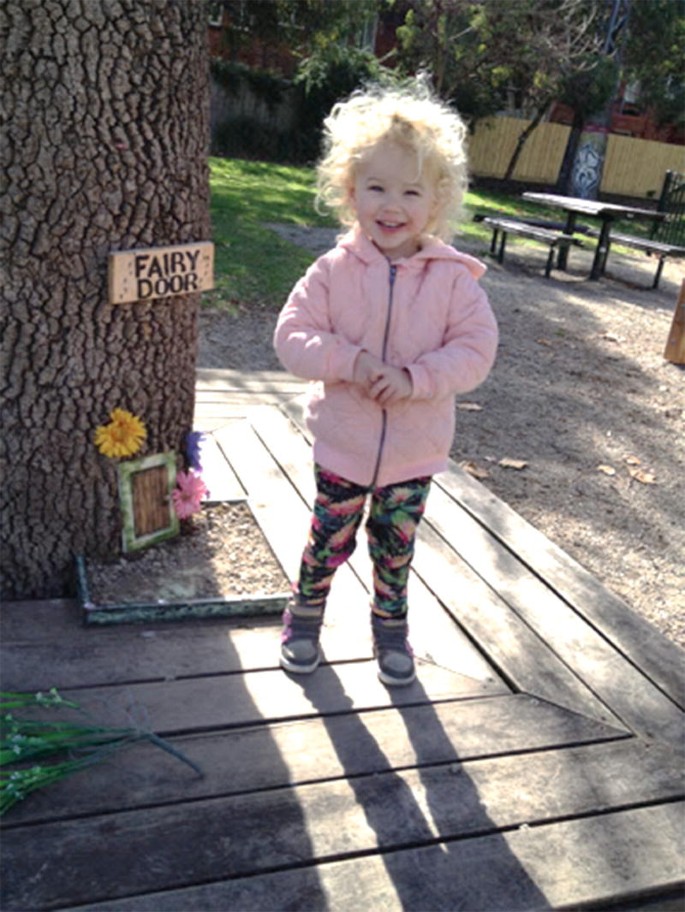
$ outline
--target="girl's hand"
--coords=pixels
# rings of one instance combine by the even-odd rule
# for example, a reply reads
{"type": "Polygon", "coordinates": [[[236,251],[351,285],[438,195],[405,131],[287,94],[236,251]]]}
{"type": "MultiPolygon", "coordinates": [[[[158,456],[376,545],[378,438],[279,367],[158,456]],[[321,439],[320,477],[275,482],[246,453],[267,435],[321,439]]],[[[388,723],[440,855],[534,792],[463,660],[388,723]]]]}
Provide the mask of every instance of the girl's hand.
{"type": "Polygon", "coordinates": [[[380,359],[363,349],[357,357],[354,369],[353,382],[361,387],[369,397],[382,405],[388,405],[410,397],[413,391],[413,385],[409,371],[386,364],[380,359]]]}
{"type": "Polygon", "coordinates": [[[411,376],[408,370],[388,365],[383,365],[383,369],[379,376],[374,380],[368,390],[368,396],[384,406],[395,403],[411,397],[413,386],[411,376]]]}
{"type": "Polygon", "coordinates": [[[363,388],[367,395],[372,386],[381,376],[386,366],[383,361],[365,350],[362,350],[357,357],[354,366],[353,382],[363,388]]]}

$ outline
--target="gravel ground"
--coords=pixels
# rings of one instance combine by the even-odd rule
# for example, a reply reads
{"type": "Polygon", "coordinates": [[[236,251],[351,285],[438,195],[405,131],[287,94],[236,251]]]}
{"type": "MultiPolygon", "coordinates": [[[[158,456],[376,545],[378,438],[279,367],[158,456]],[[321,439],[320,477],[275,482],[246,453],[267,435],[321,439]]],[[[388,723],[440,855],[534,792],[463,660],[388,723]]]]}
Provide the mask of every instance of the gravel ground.
{"type": "Polygon", "coordinates": [[[124,557],[115,562],[88,561],[87,568],[90,598],[96,606],[153,604],[158,602],[177,604],[190,600],[226,598],[235,600],[244,597],[252,598],[289,592],[289,583],[246,503],[220,503],[204,509],[182,524],[182,534],[155,547],[147,548],[136,555],[124,557]]]}
{"type": "MultiPolygon", "coordinates": [[[[611,255],[609,275],[600,282],[588,282],[590,255],[585,251],[572,250],[570,272],[543,279],[545,248],[510,244],[503,267],[488,258],[488,272],[482,280],[500,324],[501,344],[496,365],[487,383],[458,403],[458,422],[452,455],[455,460],[673,640],[685,647],[685,446],[685,369],[664,360],[663,353],[684,271],[680,265],[667,262],[659,291],[648,290],[656,266],[650,258],[611,255]]],[[[271,344],[275,313],[239,307],[235,312],[203,311],[201,320],[198,366],[250,370],[279,369],[271,344]]],[[[335,230],[270,226],[315,255],[334,244],[335,230]]],[[[457,243],[466,251],[483,256],[483,247],[457,243]]]]}

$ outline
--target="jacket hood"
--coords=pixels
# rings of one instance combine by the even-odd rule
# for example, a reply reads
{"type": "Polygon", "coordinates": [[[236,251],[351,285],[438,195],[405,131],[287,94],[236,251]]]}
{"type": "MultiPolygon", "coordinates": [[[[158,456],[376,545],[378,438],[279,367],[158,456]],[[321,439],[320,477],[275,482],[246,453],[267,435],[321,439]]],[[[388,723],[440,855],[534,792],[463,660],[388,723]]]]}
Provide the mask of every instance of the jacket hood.
{"type": "MultiPolygon", "coordinates": [[[[423,268],[424,261],[431,260],[449,260],[458,262],[465,266],[474,279],[479,280],[487,270],[486,265],[480,260],[468,254],[462,253],[433,235],[425,235],[422,239],[422,247],[414,256],[396,261],[410,268],[423,268]]],[[[339,239],[338,246],[348,250],[366,264],[376,261],[388,261],[385,256],[361,230],[359,225],[355,225],[350,231],[339,239]]]]}

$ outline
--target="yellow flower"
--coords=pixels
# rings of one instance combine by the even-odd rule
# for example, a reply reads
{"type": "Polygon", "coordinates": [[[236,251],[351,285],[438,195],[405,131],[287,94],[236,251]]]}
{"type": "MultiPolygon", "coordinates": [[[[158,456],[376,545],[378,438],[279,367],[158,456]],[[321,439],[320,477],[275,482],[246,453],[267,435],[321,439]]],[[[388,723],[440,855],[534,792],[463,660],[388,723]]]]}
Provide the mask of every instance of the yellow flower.
{"type": "Polygon", "coordinates": [[[141,419],[126,410],[116,407],[110,414],[111,420],[109,424],[99,426],[95,432],[94,441],[96,446],[103,455],[114,458],[128,457],[134,455],[141,447],[147,433],[145,426],[141,419]]]}

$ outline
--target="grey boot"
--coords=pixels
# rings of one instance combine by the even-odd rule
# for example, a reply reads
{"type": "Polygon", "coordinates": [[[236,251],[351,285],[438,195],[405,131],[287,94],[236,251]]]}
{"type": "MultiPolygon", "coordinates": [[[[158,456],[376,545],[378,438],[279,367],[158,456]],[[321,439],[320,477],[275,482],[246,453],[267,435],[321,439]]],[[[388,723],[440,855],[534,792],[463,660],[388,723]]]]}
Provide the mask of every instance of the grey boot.
{"type": "Polygon", "coordinates": [[[291,599],[283,614],[283,628],[281,639],[280,665],[285,669],[296,674],[307,674],[315,671],[321,660],[319,640],[323,617],[323,609],[309,608],[298,604],[296,599],[291,599]]]}
{"type": "Polygon", "coordinates": [[[374,654],[378,664],[378,676],[381,682],[389,686],[408,685],[415,679],[415,668],[412,650],[408,640],[408,625],[406,619],[381,618],[373,613],[371,618],[374,650],[374,654]]]}

